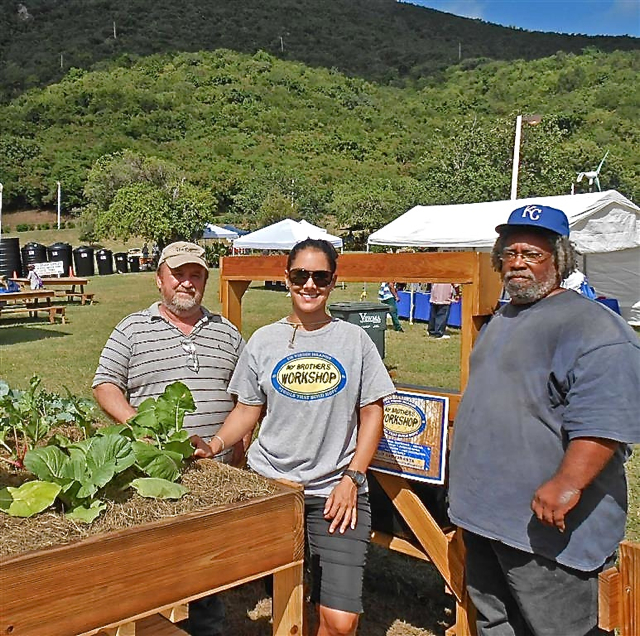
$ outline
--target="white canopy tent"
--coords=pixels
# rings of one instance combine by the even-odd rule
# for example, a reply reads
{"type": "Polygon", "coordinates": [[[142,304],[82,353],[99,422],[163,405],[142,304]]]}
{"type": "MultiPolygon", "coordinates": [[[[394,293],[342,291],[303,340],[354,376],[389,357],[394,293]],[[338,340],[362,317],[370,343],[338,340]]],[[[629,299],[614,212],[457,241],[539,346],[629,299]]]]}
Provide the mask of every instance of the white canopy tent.
{"type": "Polygon", "coordinates": [[[598,294],[617,299],[624,317],[632,323],[640,325],[640,208],[613,189],[604,192],[453,205],[416,206],[384,227],[369,236],[368,245],[427,247],[454,249],[471,249],[483,251],[491,249],[496,237],[495,226],[506,221],[511,211],[518,207],[533,203],[539,203],[563,210],[569,219],[572,240],[583,257],[582,269],[598,294]]]}
{"type": "Polygon", "coordinates": [[[323,239],[328,241],[337,248],[342,248],[342,239],[328,233],[322,229],[305,222],[298,222],[291,219],[286,219],[234,240],[233,245],[235,249],[282,250],[289,250],[297,243],[308,238],[323,239]]]}
{"type": "Polygon", "coordinates": [[[225,228],[212,224],[207,224],[204,229],[202,237],[204,239],[220,239],[233,240],[238,238],[239,234],[225,228]]]}

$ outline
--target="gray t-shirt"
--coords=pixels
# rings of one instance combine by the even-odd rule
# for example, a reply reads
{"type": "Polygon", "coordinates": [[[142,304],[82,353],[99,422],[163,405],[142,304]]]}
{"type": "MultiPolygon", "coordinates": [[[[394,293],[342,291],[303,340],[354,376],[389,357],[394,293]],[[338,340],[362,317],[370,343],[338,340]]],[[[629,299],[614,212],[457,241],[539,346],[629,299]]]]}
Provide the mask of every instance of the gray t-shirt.
{"type": "Polygon", "coordinates": [[[135,407],[149,397],[157,398],[171,382],[182,381],[191,390],[196,406],[196,412],[185,414],[184,427],[191,433],[208,439],[217,432],[235,404],[227,391],[229,381],[244,345],[241,334],[228,320],[203,308],[203,315],[188,337],[159,313],[158,302],[148,308],[129,315],[115,327],[102,352],[92,386],[108,383],[118,386],[126,395],[130,403],[135,407]]]}
{"type": "Polygon", "coordinates": [[[529,507],[536,489],[555,474],[570,440],[586,436],[632,443],[640,442],[640,340],[620,317],[601,305],[570,290],[525,306],[505,305],[483,329],[472,353],[470,378],[455,420],[454,437],[450,461],[450,517],[456,524],[475,533],[580,570],[591,571],[602,565],[624,536],[627,500],[624,464],[627,448],[624,444],[590,486],[585,489],[577,506],[567,514],[565,533],[541,524],[529,507]]]}
{"type": "Polygon", "coordinates": [[[366,332],[356,325],[336,320],[315,331],[307,332],[282,320],[257,330],[247,344],[230,382],[229,392],[237,395],[239,402],[249,405],[267,404],[266,414],[261,424],[258,437],[250,447],[248,455],[249,466],[258,473],[273,478],[285,478],[304,485],[306,494],[327,497],[340,480],[355,452],[357,436],[358,409],[394,392],[394,386],[375,346],[366,332]]]}

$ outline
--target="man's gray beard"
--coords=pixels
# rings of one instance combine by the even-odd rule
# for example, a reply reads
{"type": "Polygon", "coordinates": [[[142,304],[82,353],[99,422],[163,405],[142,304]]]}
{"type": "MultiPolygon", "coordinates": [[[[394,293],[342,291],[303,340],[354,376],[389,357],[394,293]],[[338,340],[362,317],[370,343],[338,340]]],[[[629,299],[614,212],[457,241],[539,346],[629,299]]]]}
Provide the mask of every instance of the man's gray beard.
{"type": "Polygon", "coordinates": [[[173,313],[178,316],[190,312],[200,304],[198,300],[195,296],[182,298],[177,295],[179,294],[175,294],[171,299],[163,298],[163,304],[173,313]]]}
{"type": "Polygon", "coordinates": [[[556,282],[555,277],[544,280],[537,281],[532,278],[522,282],[513,282],[508,279],[508,275],[505,275],[504,286],[514,304],[529,304],[537,301],[547,296],[556,286],[556,282]]]}

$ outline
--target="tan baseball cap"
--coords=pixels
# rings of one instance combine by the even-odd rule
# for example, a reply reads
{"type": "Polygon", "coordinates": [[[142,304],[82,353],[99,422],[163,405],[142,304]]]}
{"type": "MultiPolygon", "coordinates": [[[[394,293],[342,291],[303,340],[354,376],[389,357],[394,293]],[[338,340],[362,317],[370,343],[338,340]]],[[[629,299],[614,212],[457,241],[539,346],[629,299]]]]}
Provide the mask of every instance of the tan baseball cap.
{"type": "Polygon", "coordinates": [[[205,250],[201,246],[189,242],[179,241],[168,245],[164,248],[160,256],[158,266],[166,262],[169,267],[173,269],[189,263],[197,264],[207,269],[207,265],[204,259],[205,250]]]}

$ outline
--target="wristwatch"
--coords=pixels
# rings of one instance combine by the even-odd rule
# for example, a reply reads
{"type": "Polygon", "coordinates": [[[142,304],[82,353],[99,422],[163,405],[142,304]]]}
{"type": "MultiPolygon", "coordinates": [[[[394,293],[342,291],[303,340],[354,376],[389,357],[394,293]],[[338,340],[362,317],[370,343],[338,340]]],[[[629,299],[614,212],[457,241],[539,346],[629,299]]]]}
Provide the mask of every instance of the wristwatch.
{"type": "Polygon", "coordinates": [[[366,481],[366,477],[365,473],[354,470],[348,469],[344,471],[343,475],[349,477],[358,488],[364,485],[366,481]]]}

